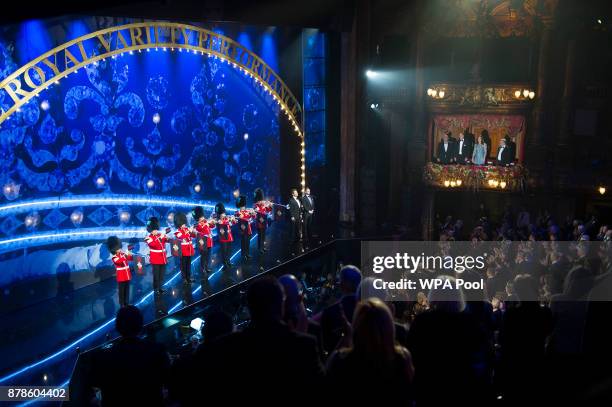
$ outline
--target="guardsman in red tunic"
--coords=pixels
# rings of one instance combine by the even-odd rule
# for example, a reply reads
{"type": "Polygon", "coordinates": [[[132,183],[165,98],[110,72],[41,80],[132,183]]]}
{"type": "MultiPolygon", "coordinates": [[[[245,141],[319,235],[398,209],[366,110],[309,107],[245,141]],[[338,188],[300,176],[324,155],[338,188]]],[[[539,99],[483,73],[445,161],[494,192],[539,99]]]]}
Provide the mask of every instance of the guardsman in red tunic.
{"type": "Polygon", "coordinates": [[[174,222],[177,229],[175,233],[176,238],[180,241],[181,251],[180,269],[184,284],[191,283],[191,259],[195,252],[192,237],[196,236],[195,231],[191,228],[187,227],[187,216],[183,213],[177,213],[174,217],[174,222]]]}
{"type": "Polygon", "coordinates": [[[112,261],[116,269],[116,278],[118,285],[118,295],[120,308],[129,305],[129,291],[131,276],[129,263],[133,258],[132,253],[128,251],[125,254],[121,249],[122,245],[120,239],[115,236],[110,236],[106,242],[108,249],[112,256],[112,261]]]}
{"type": "Polygon", "coordinates": [[[199,206],[194,208],[193,213],[193,219],[197,222],[195,228],[197,236],[197,243],[200,253],[200,273],[203,291],[206,295],[212,291],[208,280],[208,276],[211,271],[209,267],[213,244],[212,231],[215,227],[215,221],[206,219],[203,208],[199,206]]]}
{"type": "Polygon", "coordinates": [[[272,210],[272,203],[264,200],[264,194],[262,188],[257,188],[254,193],[254,198],[255,202],[254,207],[256,215],[256,225],[258,232],[258,249],[261,254],[266,251],[265,246],[266,232],[267,226],[267,219],[268,215],[272,210]]]}
{"type": "Polygon", "coordinates": [[[215,208],[217,219],[217,227],[223,266],[228,270],[232,267],[230,260],[230,254],[229,254],[233,240],[231,229],[232,225],[237,223],[237,221],[233,216],[229,217],[226,215],[226,211],[223,203],[218,203],[215,208]]]}
{"type": "Polygon", "coordinates": [[[153,282],[154,292],[158,294],[163,294],[162,284],[166,269],[167,261],[166,244],[167,240],[167,236],[159,230],[160,228],[159,220],[155,217],[151,217],[147,224],[147,230],[150,234],[144,239],[149,247],[150,255],[150,262],[152,266],[153,282]]]}
{"type": "Polygon", "coordinates": [[[250,209],[246,209],[246,196],[239,196],[236,202],[236,205],[239,210],[235,212],[235,215],[238,220],[239,225],[241,234],[241,254],[243,262],[249,260],[251,256],[249,254],[250,238],[252,235],[252,231],[250,223],[255,216],[254,210],[250,209]]]}

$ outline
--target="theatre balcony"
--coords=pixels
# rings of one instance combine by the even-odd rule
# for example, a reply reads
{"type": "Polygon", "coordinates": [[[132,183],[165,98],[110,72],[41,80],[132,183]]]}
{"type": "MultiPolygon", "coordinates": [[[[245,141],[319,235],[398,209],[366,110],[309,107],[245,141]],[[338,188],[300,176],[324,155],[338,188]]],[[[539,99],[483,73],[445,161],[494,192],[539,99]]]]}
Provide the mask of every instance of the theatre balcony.
{"type": "Polygon", "coordinates": [[[528,180],[526,168],[521,164],[516,164],[505,167],[492,165],[484,165],[480,166],[449,164],[451,165],[443,165],[430,162],[425,167],[423,174],[423,180],[428,186],[449,189],[464,189],[476,191],[484,190],[516,192],[525,192],[528,180]]]}

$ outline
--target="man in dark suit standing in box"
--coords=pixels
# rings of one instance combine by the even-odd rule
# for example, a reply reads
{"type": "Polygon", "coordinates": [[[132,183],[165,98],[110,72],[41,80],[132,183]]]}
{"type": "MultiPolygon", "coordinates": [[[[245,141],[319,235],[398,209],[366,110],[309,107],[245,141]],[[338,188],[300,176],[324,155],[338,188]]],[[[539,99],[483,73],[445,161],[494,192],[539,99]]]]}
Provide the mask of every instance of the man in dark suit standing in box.
{"type": "Polygon", "coordinates": [[[514,139],[507,134],[504,138],[506,142],[506,146],[509,148],[511,162],[513,162],[516,158],[516,142],[513,140],[514,139]]]}
{"type": "Polygon", "coordinates": [[[497,152],[496,157],[497,161],[497,165],[506,166],[510,164],[513,160],[512,160],[510,148],[506,145],[506,141],[505,139],[501,139],[500,141],[500,145],[497,152]]]}
{"type": "Polygon", "coordinates": [[[455,150],[455,159],[454,161],[458,164],[469,164],[471,161],[473,149],[473,144],[464,136],[464,132],[459,134],[459,139],[456,143],[455,150]]]}
{"type": "Polygon", "coordinates": [[[454,159],[454,144],[450,137],[450,132],[443,133],[442,140],[438,143],[436,162],[443,164],[451,164],[454,159]]]}
{"type": "Polygon", "coordinates": [[[301,239],[302,223],[302,206],[301,202],[299,198],[297,189],[292,189],[291,192],[292,195],[287,206],[290,213],[291,227],[291,238],[292,250],[294,254],[298,246],[301,239]]]}
{"type": "Polygon", "coordinates": [[[304,221],[304,227],[303,238],[307,241],[311,240],[312,234],[312,219],[314,214],[314,210],[315,206],[314,199],[310,194],[310,187],[305,187],[304,194],[301,200],[302,205],[303,209],[304,221]]]}

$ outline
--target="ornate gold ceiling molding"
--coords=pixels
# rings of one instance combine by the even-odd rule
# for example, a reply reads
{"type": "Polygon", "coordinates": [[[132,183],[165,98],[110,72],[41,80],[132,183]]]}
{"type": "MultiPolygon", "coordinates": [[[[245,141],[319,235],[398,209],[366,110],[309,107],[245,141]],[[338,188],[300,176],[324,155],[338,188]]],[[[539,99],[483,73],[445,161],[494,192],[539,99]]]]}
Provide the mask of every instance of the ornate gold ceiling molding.
{"type": "Polygon", "coordinates": [[[524,95],[525,90],[531,91],[532,88],[526,84],[500,85],[490,84],[472,85],[441,83],[434,83],[430,85],[429,89],[436,90],[436,97],[431,97],[431,95],[426,95],[428,103],[431,107],[454,107],[477,108],[489,107],[495,108],[525,109],[530,107],[537,96],[534,92],[533,98],[530,98],[528,93],[524,95]],[[516,91],[520,91],[520,96],[516,96],[516,91]],[[441,91],[444,97],[439,97],[441,91]]]}
{"type": "Polygon", "coordinates": [[[429,20],[424,27],[424,32],[432,36],[449,37],[453,38],[472,37],[488,38],[518,36],[529,36],[535,33],[540,25],[551,27],[559,0],[524,0],[520,2],[508,0],[456,0],[452,1],[442,0],[428,2],[431,11],[429,20]]]}

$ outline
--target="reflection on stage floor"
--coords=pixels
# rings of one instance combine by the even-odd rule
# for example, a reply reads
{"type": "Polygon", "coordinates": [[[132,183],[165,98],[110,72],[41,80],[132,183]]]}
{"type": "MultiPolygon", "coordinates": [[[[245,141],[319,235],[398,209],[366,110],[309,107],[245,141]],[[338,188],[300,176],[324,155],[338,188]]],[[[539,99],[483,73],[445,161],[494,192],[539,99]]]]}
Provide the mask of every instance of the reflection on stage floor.
{"type": "MultiPolygon", "coordinates": [[[[0,385],[16,384],[21,385],[61,385],[69,378],[78,352],[98,345],[115,336],[114,317],[118,309],[116,281],[112,278],[4,315],[1,324],[3,334],[0,339],[0,358],[3,362],[0,371],[0,385]]],[[[288,232],[283,224],[273,225],[269,228],[266,244],[267,251],[262,254],[257,251],[257,234],[252,235],[250,245],[251,259],[245,263],[241,261],[239,235],[232,245],[232,268],[228,270],[222,268],[218,244],[214,247],[210,265],[213,272],[208,276],[209,288],[202,290],[202,276],[199,271],[199,255],[194,256],[192,263],[192,282],[183,283],[179,270],[179,262],[174,258],[170,258],[161,295],[153,294],[151,268],[146,266],[143,276],[133,272],[129,302],[141,308],[146,324],[165,314],[174,312],[185,306],[277,265],[302,252],[304,248],[300,245],[297,250],[289,245],[288,232]]],[[[321,244],[318,240],[310,246],[315,247],[321,244]]]]}

